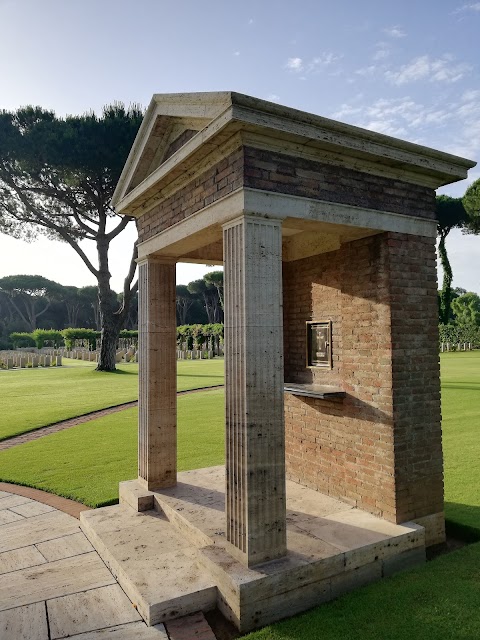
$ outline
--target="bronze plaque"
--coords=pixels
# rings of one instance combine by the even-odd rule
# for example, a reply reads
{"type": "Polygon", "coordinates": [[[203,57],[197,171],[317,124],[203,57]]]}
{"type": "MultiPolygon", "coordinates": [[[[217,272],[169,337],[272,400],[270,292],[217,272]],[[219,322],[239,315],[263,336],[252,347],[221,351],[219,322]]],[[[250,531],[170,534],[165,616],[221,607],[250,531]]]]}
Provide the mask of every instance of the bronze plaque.
{"type": "Polygon", "coordinates": [[[332,364],[331,337],[331,322],[307,322],[307,366],[312,367],[326,367],[331,368],[332,364]]]}

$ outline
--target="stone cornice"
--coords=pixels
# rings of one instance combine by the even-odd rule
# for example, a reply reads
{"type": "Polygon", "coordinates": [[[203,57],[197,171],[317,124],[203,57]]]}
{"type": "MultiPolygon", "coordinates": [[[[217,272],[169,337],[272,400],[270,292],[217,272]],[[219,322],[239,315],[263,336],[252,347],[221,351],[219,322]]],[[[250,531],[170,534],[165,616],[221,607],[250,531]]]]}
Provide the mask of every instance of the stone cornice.
{"type": "Polygon", "coordinates": [[[370,173],[375,172],[433,188],[463,179],[467,176],[467,170],[476,165],[472,161],[432,149],[315,115],[236,93],[220,92],[219,93],[154,95],[120,179],[112,201],[118,212],[137,216],[145,213],[145,203],[151,200],[153,195],[184,176],[189,179],[196,166],[213,153],[221,158],[223,145],[238,132],[249,137],[261,137],[264,145],[274,148],[283,147],[287,149],[302,148],[309,156],[333,163],[336,157],[342,163],[370,173]],[[152,137],[158,118],[170,118],[177,122],[194,118],[204,119],[206,126],[129,192],[133,176],[152,137]]]}

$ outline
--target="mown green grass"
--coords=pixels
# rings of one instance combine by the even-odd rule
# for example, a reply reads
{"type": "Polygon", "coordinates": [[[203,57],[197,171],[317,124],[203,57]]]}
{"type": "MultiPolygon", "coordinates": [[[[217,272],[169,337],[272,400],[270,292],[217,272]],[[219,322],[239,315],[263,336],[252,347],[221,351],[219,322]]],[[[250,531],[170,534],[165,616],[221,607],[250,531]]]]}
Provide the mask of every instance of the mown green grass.
{"type": "MultiPolygon", "coordinates": [[[[0,453],[0,480],[31,486],[73,499],[93,507],[110,504],[118,500],[118,481],[137,478],[137,409],[127,409],[4,451],[0,453]]],[[[211,390],[178,397],[178,470],[185,470],[222,464],[224,459],[224,431],[223,390],[211,390]]]]}
{"type": "Polygon", "coordinates": [[[469,535],[474,539],[480,540],[480,350],[472,352],[446,353],[441,356],[443,433],[445,475],[445,509],[448,529],[454,534],[469,535]]]}
{"type": "MultiPolygon", "coordinates": [[[[0,440],[34,430],[40,427],[100,409],[138,399],[138,364],[120,364],[116,373],[95,372],[95,364],[64,359],[66,366],[57,368],[0,371],[0,393],[1,401],[0,424],[0,440]]],[[[223,384],[223,359],[179,361],[178,365],[177,390],[184,390],[223,384]]]]}

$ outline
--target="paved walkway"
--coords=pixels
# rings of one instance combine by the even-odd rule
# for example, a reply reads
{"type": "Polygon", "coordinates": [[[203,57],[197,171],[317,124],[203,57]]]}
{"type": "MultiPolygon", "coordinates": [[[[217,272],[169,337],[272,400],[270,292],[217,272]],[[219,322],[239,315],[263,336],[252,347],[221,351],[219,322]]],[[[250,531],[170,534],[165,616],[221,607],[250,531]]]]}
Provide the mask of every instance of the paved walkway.
{"type": "MultiPolygon", "coordinates": [[[[215,639],[202,614],[197,614],[181,621],[171,622],[171,631],[162,624],[147,628],[134,607],[83,533],[76,518],[52,506],[23,495],[30,490],[15,487],[13,491],[0,491],[0,640],[54,640],[68,637],[77,640],[177,640],[189,638],[215,639]]],[[[70,501],[54,497],[62,508],[70,501]]]]}
{"type": "MultiPolygon", "coordinates": [[[[78,425],[93,420],[127,409],[138,406],[138,401],[132,401],[104,409],[98,410],[70,419],[58,422],[54,424],[36,429],[36,430],[12,437],[0,442],[0,451],[32,441],[40,438],[78,425]]],[[[223,385],[214,385],[216,386],[205,387],[190,390],[178,391],[176,395],[182,395],[223,388],[223,385]]]]}

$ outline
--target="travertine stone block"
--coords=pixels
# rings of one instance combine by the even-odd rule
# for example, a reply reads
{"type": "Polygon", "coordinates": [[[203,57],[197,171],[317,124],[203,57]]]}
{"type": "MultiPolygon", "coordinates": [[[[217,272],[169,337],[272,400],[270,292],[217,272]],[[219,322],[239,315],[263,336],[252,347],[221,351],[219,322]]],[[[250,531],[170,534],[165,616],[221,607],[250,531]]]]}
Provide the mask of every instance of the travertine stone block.
{"type": "Polygon", "coordinates": [[[176,290],[175,262],[160,260],[153,257],[139,263],[139,454],[139,480],[149,489],[172,486],[176,484],[177,453],[176,434],[176,290]]]}
{"type": "Polygon", "coordinates": [[[281,222],[247,216],[243,216],[224,226],[225,312],[226,462],[226,497],[227,539],[239,553],[241,558],[248,566],[284,555],[286,550],[285,461],[283,391],[282,252],[281,222]]]}
{"type": "Polygon", "coordinates": [[[3,640],[49,640],[48,626],[47,621],[45,604],[43,601],[28,605],[14,608],[7,611],[0,612],[0,637],[3,640]]]}

